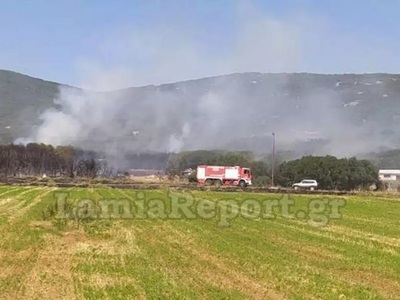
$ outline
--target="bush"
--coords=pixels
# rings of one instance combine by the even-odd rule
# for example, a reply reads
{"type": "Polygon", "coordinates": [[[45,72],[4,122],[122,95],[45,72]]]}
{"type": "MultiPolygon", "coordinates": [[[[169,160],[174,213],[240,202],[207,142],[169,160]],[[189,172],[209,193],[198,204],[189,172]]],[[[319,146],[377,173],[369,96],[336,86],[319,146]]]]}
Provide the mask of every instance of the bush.
{"type": "Polygon", "coordinates": [[[188,176],[188,181],[189,183],[193,183],[197,182],[197,174],[198,173],[194,172],[188,176]]]}
{"type": "Polygon", "coordinates": [[[265,176],[266,175],[262,176],[255,176],[253,181],[253,185],[256,186],[265,186],[271,184],[271,178],[269,176],[265,176]]]}

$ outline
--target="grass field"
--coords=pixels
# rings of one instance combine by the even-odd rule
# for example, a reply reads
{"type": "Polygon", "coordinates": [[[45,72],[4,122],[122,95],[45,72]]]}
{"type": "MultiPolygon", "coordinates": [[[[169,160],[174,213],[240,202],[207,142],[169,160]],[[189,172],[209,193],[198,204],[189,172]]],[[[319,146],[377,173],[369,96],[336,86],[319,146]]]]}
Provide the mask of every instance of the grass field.
{"type": "MultiPolygon", "coordinates": [[[[400,299],[400,201],[396,198],[364,196],[335,196],[297,195],[291,198],[295,203],[290,211],[298,217],[284,215],[280,206],[274,207],[272,216],[256,218],[251,206],[243,206],[246,200],[261,203],[281,199],[284,195],[204,192],[180,192],[180,198],[189,197],[196,203],[215,203],[219,209],[214,216],[207,218],[198,217],[177,219],[161,218],[163,214],[154,206],[148,215],[135,214],[116,219],[117,213],[101,219],[98,214],[86,219],[88,210],[75,208],[81,199],[92,199],[84,203],[99,203],[104,199],[127,199],[132,204],[143,198],[169,203],[167,190],[141,191],[101,188],[91,189],[39,187],[10,187],[2,186],[0,192],[0,299],[400,299]],[[345,206],[340,209],[341,220],[337,215],[324,226],[309,221],[311,217],[310,202],[326,203],[337,200],[345,201],[345,206]],[[66,207],[75,209],[71,219],[60,219],[60,193],[67,193],[66,207]],[[229,226],[220,222],[222,211],[229,215],[229,226]],[[227,210],[229,199],[242,206],[227,210]]],[[[332,216],[332,210],[323,210],[324,216],[332,216]]]]}

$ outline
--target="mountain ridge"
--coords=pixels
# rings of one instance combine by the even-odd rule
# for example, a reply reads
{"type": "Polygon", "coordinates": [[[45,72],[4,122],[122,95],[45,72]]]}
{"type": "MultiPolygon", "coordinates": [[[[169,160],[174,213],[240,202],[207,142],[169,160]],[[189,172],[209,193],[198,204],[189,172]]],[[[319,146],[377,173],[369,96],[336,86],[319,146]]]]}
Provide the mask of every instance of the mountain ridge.
{"type": "MultiPolygon", "coordinates": [[[[42,141],[52,142],[42,125],[60,116],[72,119],[82,132],[74,133],[65,139],[57,139],[58,142],[77,143],[90,137],[100,137],[104,131],[103,139],[98,138],[97,142],[110,143],[114,147],[130,148],[134,151],[173,151],[208,148],[222,148],[260,151],[267,148],[270,143],[270,132],[277,131],[281,145],[289,149],[305,147],[304,152],[325,152],[331,148],[341,148],[352,141],[359,146],[353,151],[343,149],[342,154],[365,150],[389,149],[397,146],[397,140],[400,136],[397,128],[400,123],[400,75],[383,73],[347,74],[283,73],[271,73],[249,72],[215,76],[163,84],[134,87],[104,92],[94,92],[9,71],[0,70],[0,143],[8,143],[22,137],[33,137],[38,127],[42,141]],[[86,110],[81,115],[76,108],[76,103],[83,103],[86,110]],[[58,116],[53,112],[52,118],[45,119],[50,114],[49,110],[62,111],[58,116]],[[133,140],[125,141],[132,132],[138,132],[133,140]],[[124,145],[117,145],[122,138],[124,145]],[[111,128],[105,127],[103,123],[108,123],[111,128]],[[98,119],[92,118],[91,114],[97,115],[98,119]]],[[[72,127],[61,122],[58,126],[72,127]]],[[[52,135],[63,135],[56,131],[52,135]]]]}
{"type": "MultiPolygon", "coordinates": [[[[124,88],[114,89],[110,90],[110,92],[122,91],[124,90],[137,88],[154,87],[166,85],[196,81],[207,79],[214,79],[220,77],[229,76],[233,76],[246,74],[253,75],[267,75],[276,76],[299,75],[306,75],[329,76],[391,76],[400,76],[400,73],[371,72],[359,73],[331,73],[309,72],[265,72],[250,71],[246,72],[236,72],[225,74],[213,75],[191,79],[180,80],[157,84],[148,84],[137,86],[129,86],[124,88]]],[[[48,83],[53,84],[64,86],[76,89],[86,90],[85,88],[77,86],[46,79],[26,74],[20,72],[7,69],[0,69],[0,73],[7,73],[31,79],[37,80],[48,83]]],[[[101,92],[103,91],[91,90],[94,92],[101,92]]]]}

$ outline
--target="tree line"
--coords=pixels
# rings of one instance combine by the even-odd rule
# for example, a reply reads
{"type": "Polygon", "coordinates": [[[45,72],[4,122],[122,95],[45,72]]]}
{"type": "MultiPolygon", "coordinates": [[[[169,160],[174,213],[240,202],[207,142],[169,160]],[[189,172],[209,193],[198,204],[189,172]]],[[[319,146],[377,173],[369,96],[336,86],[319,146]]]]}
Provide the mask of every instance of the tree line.
{"type": "Polygon", "coordinates": [[[319,188],[329,190],[344,190],[367,189],[371,186],[375,185],[377,189],[381,187],[378,175],[378,170],[369,160],[359,160],[355,157],[347,158],[337,158],[333,156],[305,156],[305,157],[280,164],[277,178],[279,185],[287,186],[305,179],[313,179],[317,180],[319,184],[319,188]]]}
{"type": "MultiPolygon", "coordinates": [[[[348,158],[337,158],[333,156],[305,156],[299,159],[284,161],[278,154],[278,158],[276,162],[275,173],[276,182],[281,186],[289,186],[304,179],[313,179],[317,180],[321,189],[349,190],[360,189],[366,189],[373,185],[380,189],[381,185],[378,176],[378,170],[369,160],[360,160],[354,157],[348,158]]],[[[208,151],[192,151],[175,154],[169,161],[167,167],[167,171],[177,173],[181,172],[188,168],[195,169],[199,164],[218,165],[238,165],[252,168],[255,185],[267,185],[271,183],[272,165],[271,156],[256,159],[251,152],[208,151]]]]}
{"type": "MultiPolygon", "coordinates": [[[[84,177],[111,176],[116,174],[114,169],[109,165],[102,154],[91,151],[86,151],[69,146],[60,146],[54,147],[50,145],[32,143],[27,145],[0,145],[0,176],[4,177],[17,176],[55,176],[84,177]]],[[[377,168],[368,160],[361,160],[354,158],[337,158],[333,156],[305,156],[299,159],[285,161],[278,153],[275,170],[275,182],[282,186],[290,186],[294,183],[306,179],[313,179],[317,180],[321,189],[351,190],[358,189],[365,189],[372,185],[380,186],[377,168]]],[[[252,152],[244,151],[224,151],[220,150],[212,151],[201,150],[183,152],[175,154],[155,154],[137,155],[125,157],[128,166],[130,160],[150,163],[147,168],[151,168],[165,164],[165,170],[167,174],[179,175],[188,168],[195,169],[199,164],[218,165],[237,165],[251,167],[254,177],[254,184],[264,186],[271,183],[271,156],[263,157],[256,157],[252,152]]],[[[146,169],[146,164],[140,166],[146,169]]]]}
{"type": "Polygon", "coordinates": [[[99,175],[106,175],[113,170],[107,165],[106,161],[100,158],[94,152],[81,150],[70,146],[62,146],[54,147],[50,145],[31,143],[26,145],[0,145],[0,173],[3,177],[18,176],[42,176],[46,174],[48,176],[63,176],[74,177],[78,176],[85,177],[95,177],[99,175]]]}

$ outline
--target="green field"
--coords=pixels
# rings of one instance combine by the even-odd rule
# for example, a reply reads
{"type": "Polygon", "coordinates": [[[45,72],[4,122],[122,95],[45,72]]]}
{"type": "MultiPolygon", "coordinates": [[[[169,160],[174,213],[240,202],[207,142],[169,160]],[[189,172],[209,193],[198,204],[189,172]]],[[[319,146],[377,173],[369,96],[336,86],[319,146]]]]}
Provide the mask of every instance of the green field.
{"type": "Polygon", "coordinates": [[[167,190],[140,191],[103,188],[65,189],[46,187],[11,187],[1,186],[0,194],[0,299],[400,299],[400,201],[396,198],[372,196],[338,196],[296,195],[290,198],[295,204],[290,209],[291,216],[285,215],[280,205],[257,216],[254,206],[244,205],[245,201],[260,203],[260,208],[274,200],[281,200],[284,195],[268,194],[202,192],[174,192],[169,196],[167,190]],[[167,212],[171,207],[171,195],[180,200],[190,198],[196,208],[199,202],[217,206],[215,216],[200,214],[173,218],[160,211],[160,206],[145,207],[142,211],[136,210],[143,199],[165,204],[167,212]],[[118,199],[131,205],[131,215],[121,210],[107,216],[99,214],[100,203],[105,199],[118,199]],[[328,204],[338,200],[346,205],[340,209],[340,219],[328,204]],[[313,202],[327,204],[324,210],[309,210],[313,202]],[[82,207],[82,203],[95,204],[95,211],[82,207]],[[59,218],[64,211],[73,212],[66,218],[59,218]],[[334,219],[325,224],[319,223],[327,217],[334,219]],[[228,200],[241,206],[229,206],[228,200]]]}

